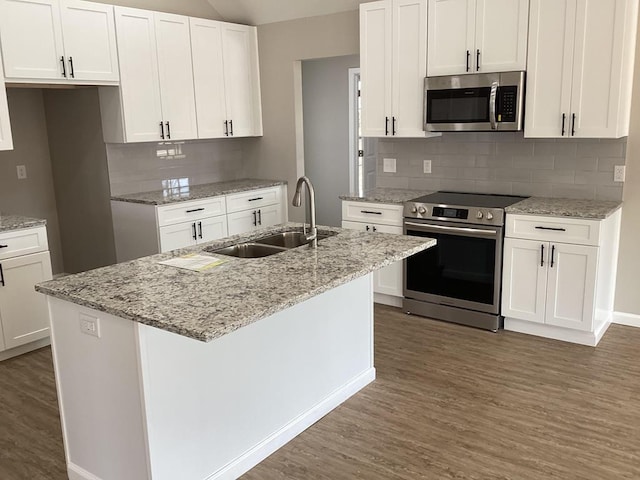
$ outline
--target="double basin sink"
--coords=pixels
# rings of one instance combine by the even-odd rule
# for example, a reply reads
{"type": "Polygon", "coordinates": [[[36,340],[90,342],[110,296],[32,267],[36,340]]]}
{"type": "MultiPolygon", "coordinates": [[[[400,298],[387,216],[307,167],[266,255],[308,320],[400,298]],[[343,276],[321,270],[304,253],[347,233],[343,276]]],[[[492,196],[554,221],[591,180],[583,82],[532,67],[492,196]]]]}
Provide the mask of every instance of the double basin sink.
{"type": "MultiPolygon", "coordinates": [[[[212,249],[205,249],[211,253],[232,256],[242,258],[259,258],[275,254],[310,243],[303,232],[297,231],[286,231],[275,234],[272,234],[247,242],[240,243],[222,248],[212,249]]],[[[336,234],[332,232],[324,232],[317,235],[318,241],[336,234]]]]}

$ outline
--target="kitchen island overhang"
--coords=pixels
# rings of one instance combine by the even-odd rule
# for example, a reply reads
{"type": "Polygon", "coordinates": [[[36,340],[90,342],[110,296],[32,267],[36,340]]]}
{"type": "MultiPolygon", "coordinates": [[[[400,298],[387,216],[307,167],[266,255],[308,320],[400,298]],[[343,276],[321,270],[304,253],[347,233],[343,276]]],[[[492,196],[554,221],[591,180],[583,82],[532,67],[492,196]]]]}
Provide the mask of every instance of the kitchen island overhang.
{"type": "MultiPolygon", "coordinates": [[[[154,256],[38,285],[38,290],[49,295],[54,360],[69,475],[71,479],[175,479],[236,478],[372,381],[376,377],[373,365],[373,298],[371,272],[434,245],[434,240],[331,229],[338,234],[321,241],[317,250],[302,247],[261,259],[233,259],[205,273],[176,270],[156,262],[186,251],[154,256]],[[82,321],[97,326],[96,336],[81,332],[82,321]]],[[[255,233],[274,232],[296,226],[291,224],[255,233]]],[[[238,239],[230,239],[214,243],[223,246],[238,239]]]]}

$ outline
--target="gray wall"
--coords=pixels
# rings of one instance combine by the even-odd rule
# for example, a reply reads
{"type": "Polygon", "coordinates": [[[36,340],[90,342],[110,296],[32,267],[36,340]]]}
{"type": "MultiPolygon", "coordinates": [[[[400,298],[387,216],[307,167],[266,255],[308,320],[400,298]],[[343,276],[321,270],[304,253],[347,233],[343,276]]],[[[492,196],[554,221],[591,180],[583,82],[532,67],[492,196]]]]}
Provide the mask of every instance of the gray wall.
{"type": "Polygon", "coordinates": [[[317,221],[320,225],[340,226],[342,213],[339,196],[349,192],[349,87],[348,68],[359,67],[359,55],[352,55],[316,60],[306,60],[302,64],[304,146],[305,173],[312,181],[316,191],[317,221]]]}
{"type": "Polygon", "coordinates": [[[135,8],[164,12],[211,19],[218,20],[223,20],[219,13],[209,4],[207,0],[114,0],[93,0],[100,3],[104,3],[135,8]]]}
{"type": "Polygon", "coordinates": [[[53,273],[64,272],[55,194],[51,165],[46,120],[45,118],[42,89],[24,89],[8,88],[7,92],[14,145],[14,150],[0,152],[0,214],[16,214],[46,219],[53,273]],[[26,165],[27,179],[17,180],[16,165],[26,165]]]}
{"type": "MultiPolygon", "coordinates": [[[[245,153],[245,173],[261,178],[274,178],[288,181],[290,190],[294,186],[298,176],[303,173],[303,166],[299,167],[297,151],[296,104],[297,94],[295,76],[297,61],[359,54],[359,42],[358,11],[343,13],[264,25],[258,27],[264,134],[263,138],[247,142],[245,153]]],[[[302,220],[304,212],[299,208],[289,208],[289,215],[292,220],[302,220]]]]}
{"type": "Polygon", "coordinates": [[[384,187],[436,190],[456,190],[477,192],[592,199],[622,200],[623,184],[613,182],[614,165],[625,165],[627,138],[612,140],[583,140],[525,139],[522,133],[446,133],[441,137],[418,140],[379,140],[377,185],[384,187]],[[382,158],[397,158],[397,173],[382,173],[382,158]],[[432,174],[423,174],[423,163],[425,159],[432,159],[432,174]]]}
{"type": "Polygon", "coordinates": [[[115,263],[115,252],[110,204],[109,182],[105,147],[102,134],[98,95],[96,87],[70,90],[44,90],[44,100],[49,140],[49,144],[60,226],[65,272],[75,273],[115,263]]]}

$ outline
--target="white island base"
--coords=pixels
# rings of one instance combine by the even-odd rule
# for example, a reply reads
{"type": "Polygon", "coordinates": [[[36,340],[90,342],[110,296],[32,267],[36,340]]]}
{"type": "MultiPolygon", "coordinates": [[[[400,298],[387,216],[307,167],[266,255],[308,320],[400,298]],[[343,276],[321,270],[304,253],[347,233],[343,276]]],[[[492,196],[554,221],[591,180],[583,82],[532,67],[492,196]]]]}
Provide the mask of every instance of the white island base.
{"type": "Polygon", "coordinates": [[[70,480],[213,479],[237,478],[375,379],[373,364],[373,306],[372,275],[368,274],[212,341],[206,343],[50,297],[49,302],[52,326],[52,343],[68,472],[70,480]],[[100,338],[81,332],[81,323],[97,318],[100,338]]]}

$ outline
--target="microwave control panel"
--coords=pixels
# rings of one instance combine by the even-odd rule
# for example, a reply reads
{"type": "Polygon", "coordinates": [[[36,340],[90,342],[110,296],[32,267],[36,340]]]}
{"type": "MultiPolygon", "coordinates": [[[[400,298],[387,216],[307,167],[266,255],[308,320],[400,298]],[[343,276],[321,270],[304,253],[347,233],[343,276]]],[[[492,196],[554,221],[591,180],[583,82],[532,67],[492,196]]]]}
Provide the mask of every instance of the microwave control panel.
{"type": "Polygon", "coordinates": [[[498,111],[498,122],[515,122],[516,118],[517,86],[506,86],[504,87],[500,87],[498,96],[499,100],[498,111]]]}

